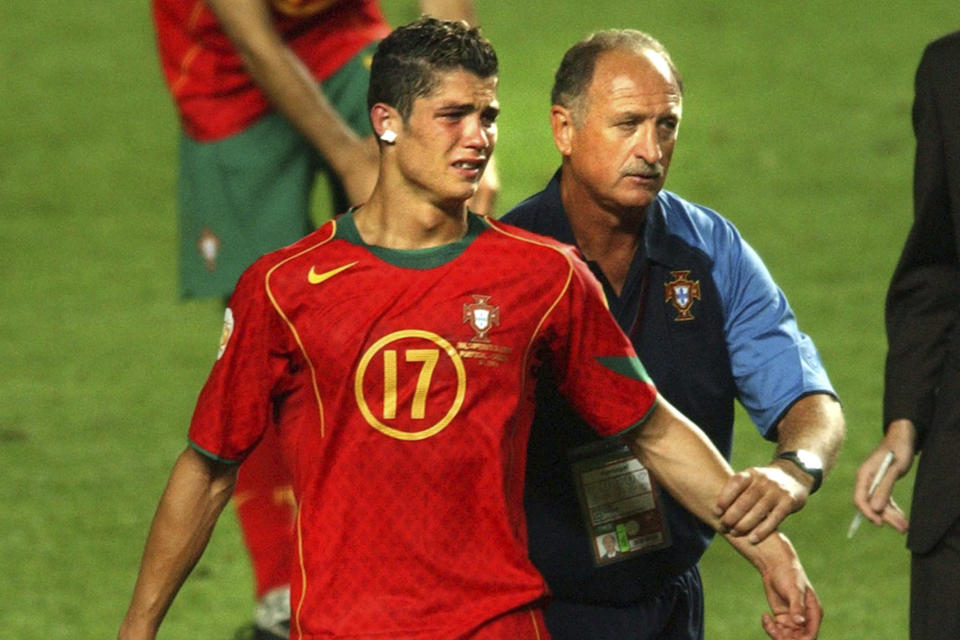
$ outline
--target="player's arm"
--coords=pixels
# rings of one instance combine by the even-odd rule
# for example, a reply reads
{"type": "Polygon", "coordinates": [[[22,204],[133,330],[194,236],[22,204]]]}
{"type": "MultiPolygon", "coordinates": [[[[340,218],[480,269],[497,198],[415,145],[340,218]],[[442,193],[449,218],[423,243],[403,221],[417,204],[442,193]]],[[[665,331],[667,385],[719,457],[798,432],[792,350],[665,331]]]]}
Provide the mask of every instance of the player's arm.
{"type": "Polygon", "coordinates": [[[118,639],[123,640],[153,639],[161,621],[179,589],[204,550],[220,513],[232,495],[238,465],[221,463],[209,459],[188,447],[177,459],[157,509],[147,540],[131,603],[119,630],[118,639]]]}
{"type": "MultiPolygon", "coordinates": [[[[752,467],[734,475],[724,486],[717,499],[717,507],[723,528],[735,535],[748,535],[752,543],[761,540],[775,530],[786,517],[804,506],[814,486],[815,477],[790,460],[776,457],[768,465],[752,467]]],[[[778,425],[777,455],[786,452],[807,451],[816,455],[822,463],[822,479],[833,467],[845,436],[845,422],[840,404],[833,396],[825,393],[818,393],[802,397],[790,407],[778,425]]]]}
{"type": "Polygon", "coordinates": [[[477,17],[473,0],[419,0],[419,7],[421,12],[442,20],[456,21],[461,20],[472,26],[477,26],[477,17]]]}
{"type": "Polygon", "coordinates": [[[266,0],[206,0],[241,57],[248,72],[276,109],[288,118],[323,156],[340,178],[352,203],[366,201],[375,183],[378,167],[377,147],[371,135],[361,139],[339,116],[324,95],[307,67],[285,43],[273,25],[266,0]]]}
{"type": "MultiPolygon", "coordinates": [[[[660,396],[654,408],[643,425],[624,437],[633,452],[671,494],[689,510],[714,529],[722,527],[715,509],[715,498],[724,484],[733,474],[732,469],[702,431],[660,396]]],[[[773,616],[765,613],[763,625],[772,638],[815,638],[823,611],[796,554],[786,537],[776,532],[758,544],[751,544],[744,539],[726,536],[733,546],[758,569],[761,575],[773,616]]]]}

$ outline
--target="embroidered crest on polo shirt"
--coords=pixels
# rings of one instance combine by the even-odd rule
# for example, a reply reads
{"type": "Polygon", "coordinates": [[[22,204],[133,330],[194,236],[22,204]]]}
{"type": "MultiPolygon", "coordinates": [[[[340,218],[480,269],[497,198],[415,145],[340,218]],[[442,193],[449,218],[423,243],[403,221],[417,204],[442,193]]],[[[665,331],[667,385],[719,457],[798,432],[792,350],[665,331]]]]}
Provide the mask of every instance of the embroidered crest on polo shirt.
{"type": "Polygon", "coordinates": [[[496,326],[499,326],[501,317],[500,307],[489,303],[490,296],[472,294],[473,301],[463,304],[462,322],[468,324],[474,333],[473,339],[468,341],[458,341],[457,350],[464,359],[474,359],[481,364],[489,366],[496,366],[507,361],[509,356],[513,349],[510,347],[493,344],[487,334],[496,326]]]}
{"type": "Polygon", "coordinates": [[[473,295],[473,302],[463,304],[463,322],[468,323],[475,333],[474,341],[481,342],[491,342],[487,336],[492,327],[499,325],[500,319],[500,311],[498,306],[487,304],[490,296],[482,295],[473,295]]]}
{"type": "Polygon", "coordinates": [[[695,300],[701,299],[700,285],[699,280],[689,280],[690,270],[670,271],[673,280],[665,283],[665,302],[670,302],[677,311],[677,316],[673,319],[678,322],[693,320],[694,316],[691,311],[695,300]]]}

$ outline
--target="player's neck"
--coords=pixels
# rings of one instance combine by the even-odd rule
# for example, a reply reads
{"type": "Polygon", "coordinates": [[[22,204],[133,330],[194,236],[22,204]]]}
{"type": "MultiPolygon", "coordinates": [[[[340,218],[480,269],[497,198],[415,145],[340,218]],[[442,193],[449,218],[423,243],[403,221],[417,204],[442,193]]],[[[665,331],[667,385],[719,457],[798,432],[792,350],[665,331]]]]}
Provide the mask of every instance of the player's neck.
{"type": "Polygon", "coordinates": [[[468,229],[466,202],[435,203],[426,198],[413,196],[395,190],[389,193],[378,184],[368,202],[357,209],[353,215],[358,232],[366,244],[394,249],[423,249],[456,242],[463,238],[468,229]]]}

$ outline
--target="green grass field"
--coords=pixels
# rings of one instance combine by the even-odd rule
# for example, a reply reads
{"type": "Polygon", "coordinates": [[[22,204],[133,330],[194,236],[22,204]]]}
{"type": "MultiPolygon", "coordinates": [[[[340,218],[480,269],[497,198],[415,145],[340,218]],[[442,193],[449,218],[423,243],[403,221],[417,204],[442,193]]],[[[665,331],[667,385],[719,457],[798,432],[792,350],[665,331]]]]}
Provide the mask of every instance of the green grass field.
{"type": "MultiPolygon", "coordinates": [[[[218,301],[183,303],[176,300],[174,202],[176,119],[158,70],[147,2],[43,3],[7,0],[0,7],[0,472],[0,637],[46,640],[112,637],[127,604],[149,521],[173,459],[182,448],[193,403],[215,354],[222,319],[218,301]]],[[[909,118],[914,70],[925,42],[960,26],[957,1],[811,2],[556,2],[478,1],[483,23],[501,58],[501,211],[543,186],[558,162],[547,128],[549,83],[564,48],[594,28],[629,26],[650,31],[670,48],[687,84],[684,121],[668,187],[733,219],[765,260],[792,302],[803,329],[815,339],[845,406],[850,431],[838,467],[809,506],[786,524],[827,610],[822,639],[905,639],[908,558],[898,534],[864,525],[854,542],[845,539],[854,469],[878,439],[884,348],[882,297],[911,218],[912,139],[909,118]]],[[[250,574],[232,515],[228,513],[168,617],[161,638],[224,638],[250,616],[250,574]]],[[[763,639],[758,620],[765,605],[756,573],[720,540],[706,557],[708,639],[763,639]]],[[[734,466],[765,462],[772,452],[740,415],[734,466]]],[[[414,17],[413,0],[384,0],[394,23],[414,17]]],[[[908,481],[896,491],[901,503],[909,503],[908,481]]]]}

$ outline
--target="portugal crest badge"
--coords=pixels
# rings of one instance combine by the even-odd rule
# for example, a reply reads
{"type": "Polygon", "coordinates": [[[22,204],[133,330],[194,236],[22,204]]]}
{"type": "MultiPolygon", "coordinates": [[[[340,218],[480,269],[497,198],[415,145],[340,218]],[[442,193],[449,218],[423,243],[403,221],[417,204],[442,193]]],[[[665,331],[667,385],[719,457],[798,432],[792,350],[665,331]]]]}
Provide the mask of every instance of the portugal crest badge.
{"type": "Polygon", "coordinates": [[[691,309],[695,300],[701,299],[699,280],[693,281],[689,279],[690,270],[671,271],[672,281],[665,283],[665,302],[670,302],[678,312],[675,321],[679,322],[693,320],[691,309]]]}
{"type": "Polygon", "coordinates": [[[468,323],[475,333],[474,340],[480,342],[490,342],[486,335],[492,327],[499,325],[499,307],[488,304],[490,296],[480,295],[473,295],[473,302],[463,304],[463,322],[468,323]]]}

